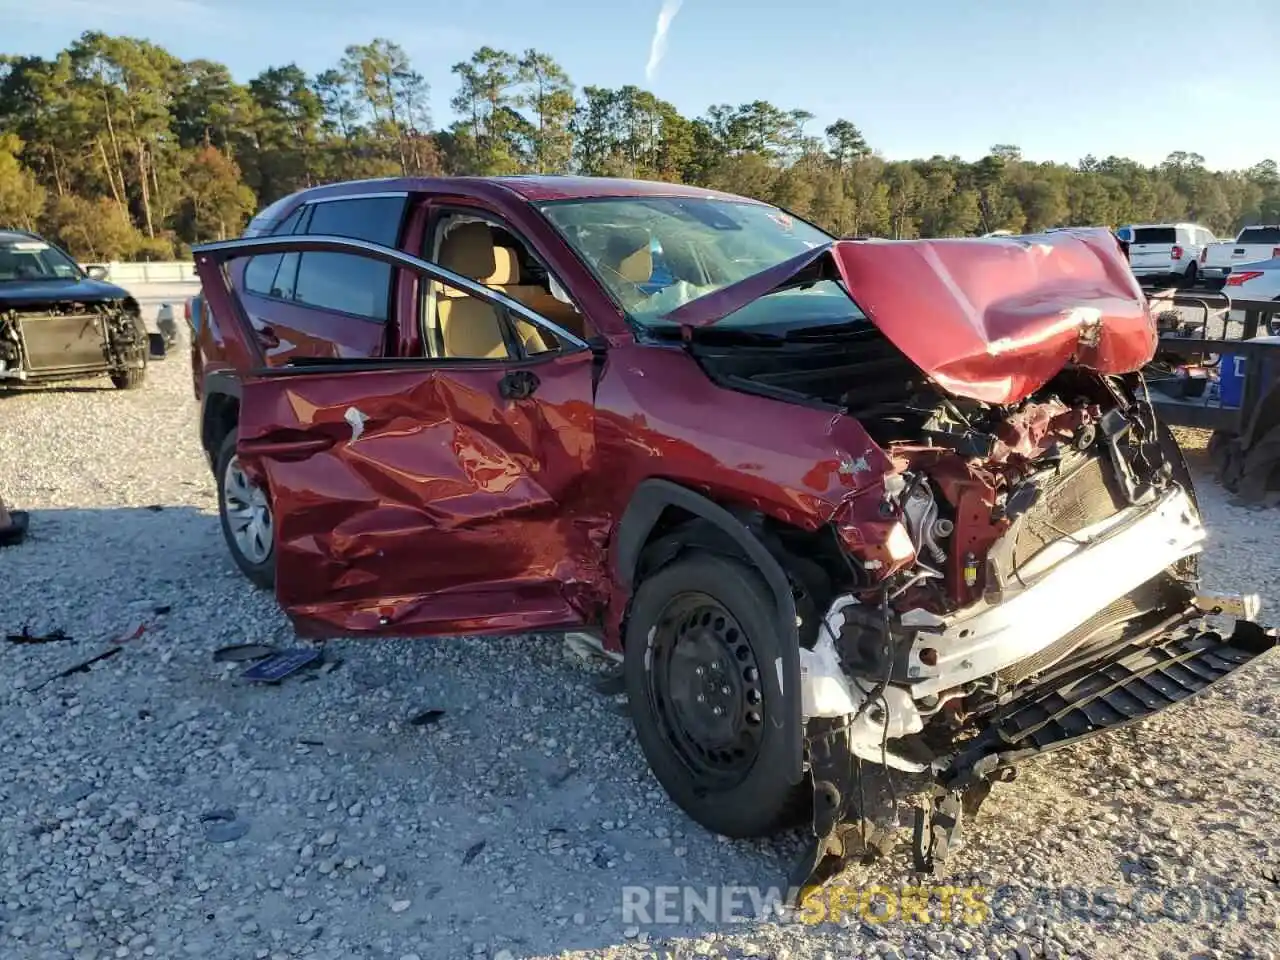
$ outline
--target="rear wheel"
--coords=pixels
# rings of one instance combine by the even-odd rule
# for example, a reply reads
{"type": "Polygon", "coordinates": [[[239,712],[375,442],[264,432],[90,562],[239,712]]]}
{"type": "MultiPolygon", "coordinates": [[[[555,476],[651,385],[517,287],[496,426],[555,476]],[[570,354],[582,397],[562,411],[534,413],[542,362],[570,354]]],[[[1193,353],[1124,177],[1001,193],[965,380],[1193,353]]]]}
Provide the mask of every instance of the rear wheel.
{"type": "Polygon", "coordinates": [[[774,701],[764,681],[764,671],[774,669],[781,652],[772,595],[762,578],[744,563],[709,553],[696,553],[667,564],[641,583],[633,599],[627,627],[624,671],[630,707],[640,745],[657,779],[675,802],[695,821],[716,833],[735,838],[770,835],[797,823],[808,799],[807,784],[788,783],[787,749],[781,715],[786,705],[774,701]]]}
{"type": "Polygon", "coordinates": [[[1196,285],[1198,278],[1198,267],[1196,262],[1192,261],[1188,266],[1183,276],[1183,286],[1190,289],[1196,285]]]}
{"type": "Polygon", "coordinates": [[[215,474],[217,483],[220,520],[225,540],[236,564],[254,584],[264,589],[271,589],[274,584],[274,524],[270,501],[266,490],[254,483],[240,466],[236,452],[238,430],[232,429],[222,441],[216,460],[215,474]]]}

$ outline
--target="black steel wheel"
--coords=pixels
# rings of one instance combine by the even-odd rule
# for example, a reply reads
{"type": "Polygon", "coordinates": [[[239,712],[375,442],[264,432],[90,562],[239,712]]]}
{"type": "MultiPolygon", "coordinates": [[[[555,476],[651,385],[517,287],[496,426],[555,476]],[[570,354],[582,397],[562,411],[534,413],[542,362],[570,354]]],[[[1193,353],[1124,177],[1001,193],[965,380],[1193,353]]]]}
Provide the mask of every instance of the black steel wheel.
{"type": "Polygon", "coordinates": [[[672,597],[658,618],[650,648],[652,660],[647,676],[649,699],[667,742],[700,781],[726,788],[741,782],[757,758],[763,731],[764,687],[759,665],[742,629],[731,613],[716,598],[700,593],[682,593],[672,597]]]}
{"type": "Polygon", "coordinates": [[[780,719],[787,705],[776,701],[763,671],[774,670],[781,651],[772,595],[761,577],[743,562],[710,553],[694,553],[665,565],[639,584],[627,623],[624,670],[631,713],[639,742],[655,775],[669,795],[693,819],[714,832],[731,837],[765,836],[795,824],[808,801],[807,784],[791,784],[787,768],[788,752],[780,719]]]}

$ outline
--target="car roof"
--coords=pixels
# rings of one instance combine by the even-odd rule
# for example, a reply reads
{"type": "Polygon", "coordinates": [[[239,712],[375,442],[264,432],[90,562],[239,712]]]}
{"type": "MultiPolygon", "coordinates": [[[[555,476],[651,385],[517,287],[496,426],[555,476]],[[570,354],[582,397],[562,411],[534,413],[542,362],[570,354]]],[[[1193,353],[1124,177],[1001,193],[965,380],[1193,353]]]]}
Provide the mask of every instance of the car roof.
{"type": "Polygon", "coordinates": [[[299,202],[324,197],[389,192],[460,192],[483,197],[502,193],[516,196],[528,202],[542,202],[560,200],[641,197],[671,197],[708,198],[754,203],[758,201],[719,191],[679,184],[623,178],[547,175],[514,175],[497,177],[478,177],[468,176],[425,178],[409,177],[346,181],[308,189],[294,195],[299,202]]]}
{"type": "Polygon", "coordinates": [[[41,240],[43,239],[36,234],[25,230],[10,228],[0,228],[0,241],[41,240]]]}

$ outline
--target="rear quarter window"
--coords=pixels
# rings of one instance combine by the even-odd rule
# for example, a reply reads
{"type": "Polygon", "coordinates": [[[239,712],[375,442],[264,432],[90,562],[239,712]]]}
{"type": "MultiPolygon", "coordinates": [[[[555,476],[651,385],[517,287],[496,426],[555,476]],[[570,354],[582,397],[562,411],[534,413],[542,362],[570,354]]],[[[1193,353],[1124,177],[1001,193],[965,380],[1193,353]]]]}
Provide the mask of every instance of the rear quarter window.
{"type": "Polygon", "coordinates": [[[1243,244],[1280,244],[1280,227],[1255,227],[1253,228],[1246,228],[1240,233],[1237,242],[1243,244]]]}
{"type": "MultiPolygon", "coordinates": [[[[320,309],[348,314],[383,323],[388,317],[392,266],[362,256],[327,252],[309,252],[301,254],[276,255],[254,258],[246,270],[245,285],[250,291],[320,309]]],[[[301,233],[363,240],[389,247],[397,247],[408,198],[403,196],[342,199],[307,204],[272,233],[293,233],[301,223],[301,233]]]]}
{"type": "MultiPolygon", "coordinates": [[[[292,295],[292,278],[295,270],[279,271],[284,255],[280,254],[270,254],[250,258],[245,267],[244,284],[248,291],[259,295],[278,298],[287,298],[292,295]],[[279,275],[287,273],[287,278],[279,275]],[[288,280],[282,285],[281,281],[288,280]]],[[[259,231],[270,235],[288,235],[296,232],[306,208],[300,207],[269,231],[259,231]]]]}

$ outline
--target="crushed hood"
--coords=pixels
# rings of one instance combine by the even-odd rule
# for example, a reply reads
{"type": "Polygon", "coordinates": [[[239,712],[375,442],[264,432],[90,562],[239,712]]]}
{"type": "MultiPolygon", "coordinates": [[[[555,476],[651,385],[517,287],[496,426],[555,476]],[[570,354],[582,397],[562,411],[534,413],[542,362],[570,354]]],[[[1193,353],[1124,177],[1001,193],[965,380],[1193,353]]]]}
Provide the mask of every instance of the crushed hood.
{"type": "Polygon", "coordinates": [[[1114,236],[1105,229],[1081,229],[1018,237],[900,241],[834,241],[685,304],[663,318],[690,328],[712,325],[759,298],[780,289],[826,279],[839,279],[862,312],[914,363],[949,393],[997,404],[1013,403],[1031,395],[1071,362],[1109,375],[1136,371],[1152,359],[1159,338],[1145,298],[1114,236]]]}

